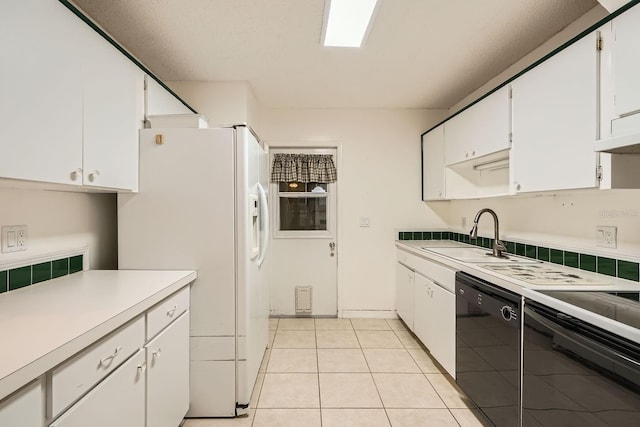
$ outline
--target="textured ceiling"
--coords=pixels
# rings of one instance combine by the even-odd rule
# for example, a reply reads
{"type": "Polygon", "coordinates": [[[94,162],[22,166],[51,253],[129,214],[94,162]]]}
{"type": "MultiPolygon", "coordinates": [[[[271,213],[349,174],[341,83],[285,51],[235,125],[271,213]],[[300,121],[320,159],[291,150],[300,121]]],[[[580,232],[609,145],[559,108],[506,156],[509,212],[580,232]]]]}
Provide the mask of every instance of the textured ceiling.
{"type": "Polygon", "coordinates": [[[448,108],[548,39],[578,17],[597,5],[597,0],[381,0],[365,46],[360,49],[321,47],[320,39],[325,0],[75,0],[76,4],[90,16],[162,80],[211,81],[248,81],[262,105],[269,107],[390,108],[448,108]]]}

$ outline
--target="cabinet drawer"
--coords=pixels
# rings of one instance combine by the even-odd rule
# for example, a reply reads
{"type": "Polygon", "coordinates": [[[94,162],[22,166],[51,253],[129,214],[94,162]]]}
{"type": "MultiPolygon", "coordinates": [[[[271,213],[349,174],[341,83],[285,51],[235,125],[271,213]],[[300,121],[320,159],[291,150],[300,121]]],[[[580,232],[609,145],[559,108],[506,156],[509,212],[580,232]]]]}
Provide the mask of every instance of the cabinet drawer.
{"type": "Polygon", "coordinates": [[[50,427],[142,427],[145,423],[145,378],[144,369],[145,355],[143,350],[139,350],[136,354],[122,365],[56,420],[50,424],[50,427]]]}
{"type": "Polygon", "coordinates": [[[428,278],[441,287],[450,291],[451,292],[455,292],[455,270],[442,265],[436,262],[425,259],[401,250],[397,250],[397,258],[399,262],[428,278]]]}
{"type": "Polygon", "coordinates": [[[119,329],[97,343],[91,346],[53,370],[51,377],[51,409],[53,418],[79,397],[86,392],[144,345],[144,319],[141,315],[135,320],[119,329]]]}
{"type": "Polygon", "coordinates": [[[156,305],[147,312],[147,340],[151,339],[189,308],[190,299],[189,288],[188,286],[177,292],[156,305]]]}

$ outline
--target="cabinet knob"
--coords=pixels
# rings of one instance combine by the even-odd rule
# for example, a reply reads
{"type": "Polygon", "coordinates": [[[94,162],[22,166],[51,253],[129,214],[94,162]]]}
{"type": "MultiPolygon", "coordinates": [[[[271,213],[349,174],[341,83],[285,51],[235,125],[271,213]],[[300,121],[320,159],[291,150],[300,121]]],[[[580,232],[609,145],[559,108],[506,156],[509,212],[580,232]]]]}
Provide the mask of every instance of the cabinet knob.
{"type": "Polygon", "coordinates": [[[161,352],[161,348],[159,348],[154,352],[152,353],[152,357],[154,361],[160,358],[161,352]]]}
{"type": "Polygon", "coordinates": [[[473,156],[477,153],[474,151],[476,150],[472,151],[472,156],[473,156]]]}
{"type": "Polygon", "coordinates": [[[76,181],[83,171],[81,168],[78,168],[70,173],[70,177],[72,181],[76,181]]]}
{"type": "Polygon", "coordinates": [[[143,362],[143,363],[137,366],[137,370],[139,375],[144,373],[146,370],[147,366],[146,362],[143,362]]]}
{"type": "Polygon", "coordinates": [[[173,317],[177,309],[177,305],[174,305],[173,307],[167,310],[167,316],[172,317],[173,317]]]}
{"type": "Polygon", "coordinates": [[[516,182],[514,183],[515,185],[516,190],[521,190],[521,185],[518,183],[516,182]]]}
{"type": "Polygon", "coordinates": [[[90,182],[94,182],[100,175],[100,174],[99,170],[94,170],[94,171],[88,174],[88,178],[90,182]]]}
{"type": "Polygon", "coordinates": [[[468,158],[469,157],[469,153],[467,153],[469,152],[465,153],[465,158],[468,158]]]}

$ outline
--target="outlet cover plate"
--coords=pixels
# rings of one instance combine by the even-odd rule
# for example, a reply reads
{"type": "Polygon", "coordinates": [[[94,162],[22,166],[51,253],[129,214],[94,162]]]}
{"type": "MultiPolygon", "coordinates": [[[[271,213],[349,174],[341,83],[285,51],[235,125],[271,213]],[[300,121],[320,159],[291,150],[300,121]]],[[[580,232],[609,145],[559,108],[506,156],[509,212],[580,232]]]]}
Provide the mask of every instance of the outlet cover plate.
{"type": "Polygon", "coordinates": [[[7,253],[27,250],[28,232],[27,225],[15,225],[11,226],[1,226],[1,253],[7,253]]]}
{"type": "Polygon", "coordinates": [[[597,241],[596,244],[598,247],[615,248],[617,247],[617,226],[596,226],[596,237],[597,241]]]}

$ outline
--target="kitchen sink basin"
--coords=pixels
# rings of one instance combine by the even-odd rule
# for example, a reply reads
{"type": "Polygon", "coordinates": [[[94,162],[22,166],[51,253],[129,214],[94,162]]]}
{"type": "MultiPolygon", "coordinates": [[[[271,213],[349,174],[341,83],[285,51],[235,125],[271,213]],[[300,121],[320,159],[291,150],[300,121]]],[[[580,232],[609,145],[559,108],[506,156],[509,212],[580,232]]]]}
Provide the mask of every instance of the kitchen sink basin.
{"type": "Polygon", "coordinates": [[[481,263],[485,264],[490,263],[540,263],[540,261],[530,259],[509,254],[504,258],[498,258],[493,256],[490,249],[475,247],[444,247],[440,248],[422,247],[421,249],[452,258],[461,262],[476,263],[481,263]]]}

